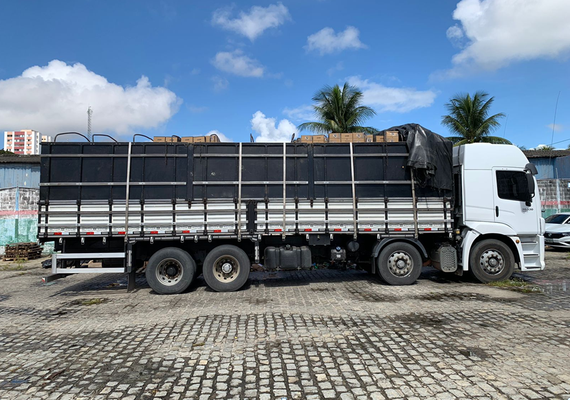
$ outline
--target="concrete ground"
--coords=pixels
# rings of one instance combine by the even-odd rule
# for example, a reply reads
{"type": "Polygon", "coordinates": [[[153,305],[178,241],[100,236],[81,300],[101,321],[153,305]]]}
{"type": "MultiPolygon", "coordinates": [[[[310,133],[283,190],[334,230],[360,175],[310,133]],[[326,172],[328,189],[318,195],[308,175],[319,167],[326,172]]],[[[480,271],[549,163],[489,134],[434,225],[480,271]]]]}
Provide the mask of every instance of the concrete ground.
{"type": "Polygon", "coordinates": [[[45,285],[40,278],[48,273],[37,260],[19,264],[0,261],[0,399],[334,399],[569,399],[570,391],[570,253],[547,251],[547,270],[516,276],[532,283],[521,292],[474,283],[467,278],[449,277],[427,267],[416,285],[391,288],[365,272],[324,270],[289,273],[252,273],[248,286],[236,293],[212,293],[200,277],[186,294],[166,296],[154,295],[141,276],[137,292],[126,293],[126,280],[122,275],[73,276],[45,285]]]}

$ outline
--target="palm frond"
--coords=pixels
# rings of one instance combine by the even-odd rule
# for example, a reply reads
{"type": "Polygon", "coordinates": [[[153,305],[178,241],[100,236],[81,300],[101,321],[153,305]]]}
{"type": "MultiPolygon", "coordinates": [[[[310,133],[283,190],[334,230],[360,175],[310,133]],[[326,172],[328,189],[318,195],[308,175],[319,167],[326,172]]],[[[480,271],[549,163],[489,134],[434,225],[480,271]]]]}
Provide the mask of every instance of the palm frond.
{"type": "MultiPolygon", "coordinates": [[[[333,87],[326,85],[313,96],[314,103],[313,108],[319,122],[301,124],[298,128],[300,130],[308,129],[317,132],[323,132],[326,125],[328,132],[348,132],[363,131],[361,126],[365,120],[372,117],[377,114],[372,108],[361,105],[363,93],[356,87],[345,83],[342,88],[337,85],[333,87]]],[[[372,133],[377,131],[374,128],[368,127],[372,133]]]]}
{"type": "Polygon", "coordinates": [[[470,143],[486,141],[485,138],[500,126],[499,119],[505,116],[502,112],[489,116],[489,112],[494,99],[493,97],[488,98],[488,94],[478,90],[472,97],[470,94],[458,94],[447,103],[445,105],[449,115],[443,115],[441,123],[449,129],[454,134],[457,139],[456,143],[463,142],[470,143]]]}

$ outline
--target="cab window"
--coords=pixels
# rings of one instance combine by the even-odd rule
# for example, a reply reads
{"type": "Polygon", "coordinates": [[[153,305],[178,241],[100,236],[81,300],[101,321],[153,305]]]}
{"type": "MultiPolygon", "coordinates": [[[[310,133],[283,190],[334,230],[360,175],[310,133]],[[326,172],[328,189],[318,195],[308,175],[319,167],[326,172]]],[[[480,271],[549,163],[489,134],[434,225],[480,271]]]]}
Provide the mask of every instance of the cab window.
{"type": "Polygon", "coordinates": [[[519,201],[526,201],[529,194],[528,181],[525,173],[520,171],[496,171],[497,185],[498,195],[500,199],[519,201]]]}

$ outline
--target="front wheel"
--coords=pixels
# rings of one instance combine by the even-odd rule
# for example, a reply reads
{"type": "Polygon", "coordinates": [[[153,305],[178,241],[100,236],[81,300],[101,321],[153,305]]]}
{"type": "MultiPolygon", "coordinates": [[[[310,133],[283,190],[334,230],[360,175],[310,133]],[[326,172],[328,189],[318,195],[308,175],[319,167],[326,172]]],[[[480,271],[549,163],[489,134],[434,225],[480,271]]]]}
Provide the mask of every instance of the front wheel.
{"type": "Polygon", "coordinates": [[[246,282],[249,276],[251,265],[250,261],[246,253],[241,249],[232,245],[221,245],[210,251],[203,262],[203,275],[206,282],[211,289],[215,291],[222,292],[236,291],[242,287],[246,282]]]}
{"type": "Polygon", "coordinates": [[[181,249],[174,247],[169,247],[160,250],[153,254],[149,260],[146,268],[145,275],[149,286],[156,292],[160,294],[176,294],[181,293],[189,287],[193,280],[196,272],[196,266],[195,262],[187,252],[181,249]]]}
{"type": "Polygon", "coordinates": [[[513,253],[509,247],[504,243],[500,241],[492,239],[487,239],[477,243],[472,247],[469,259],[469,265],[472,273],[476,279],[483,283],[487,283],[509,279],[513,273],[515,265],[513,253]]]}
{"type": "Polygon", "coordinates": [[[391,285],[409,285],[414,283],[420,276],[422,268],[422,259],[418,250],[412,244],[401,242],[390,244],[383,248],[377,260],[378,273],[385,282],[391,285]]]}

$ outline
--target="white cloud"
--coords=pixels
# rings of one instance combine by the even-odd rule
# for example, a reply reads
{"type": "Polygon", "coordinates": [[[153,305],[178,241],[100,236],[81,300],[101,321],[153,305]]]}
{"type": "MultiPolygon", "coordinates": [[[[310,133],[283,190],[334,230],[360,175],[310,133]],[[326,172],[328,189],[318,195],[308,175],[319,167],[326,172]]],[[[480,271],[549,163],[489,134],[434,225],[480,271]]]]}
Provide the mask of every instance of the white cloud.
{"type": "Polygon", "coordinates": [[[359,30],[352,26],[348,26],[345,30],[336,34],[332,28],[327,27],[307,37],[306,51],[315,51],[320,53],[321,55],[335,53],[348,49],[355,49],[366,48],[367,46],[362,43],[359,38],[359,30]]]}
{"type": "Polygon", "coordinates": [[[98,132],[110,132],[120,134],[127,134],[138,128],[153,128],[168,121],[177,111],[182,101],[171,91],[163,87],[153,87],[146,76],[139,78],[136,85],[124,87],[110,82],[104,77],[89,70],[81,63],[70,65],[58,60],[53,60],[45,66],[34,66],[24,71],[20,76],[0,81],[0,121],[4,127],[14,129],[26,127],[48,134],[64,131],[85,131],[87,123],[87,109],[90,105],[93,110],[93,131],[98,132]]]}
{"type": "Polygon", "coordinates": [[[570,0],[460,0],[453,14],[453,18],[461,22],[461,33],[459,29],[451,30],[453,41],[460,35],[464,35],[468,42],[462,51],[454,56],[452,60],[454,67],[447,75],[460,75],[467,69],[475,69],[493,70],[503,67],[513,62],[538,58],[556,58],[570,54],[570,25],[567,20],[570,13],[570,0]]]}
{"type": "Polygon", "coordinates": [[[464,38],[463,30],[456,24],[456,25],[452,26],[447,29],[446,34],[447,37],[453,45],[457,47],[461,47],[463,46],[464,38]]]}
{"type": "Polygon", "coordinates": [[[252,130],[259,134],[255,139],[256,142],[290,142],[292,135],[297,132],[296,126],[286,119],[281,120],[277,126],[275,118],[267,118],[261,111],[257,111],[251,120],[252,130]]]}
{"type": "Polygon", "coordinates": [[[241,11],[238,18],[231,18],[232,8],[223,8],[215,11],[212,18],[212,24],[219,26],[227,30],[233,31],[249,38],[252,42],[266,30],[272,28],[276,28],[291,19],[288,9],[282,3],[278,3],[267,6],[269,7],[253,6],[248,13],[241,11]]]}
{"type": "Polygon", "coordinates": [[[313,106],[309,105],[303,105],[296,108],[289,109],[291,108],[285,108],[282,112],[286,115],[291,119],[297,121],[310,121],[315,120],[315,116],[313,106]]]}
{"type": "Polygon", "coordinates": [[[327,72],[328,75],[331,76],[336,73],[336,72],[341,71],[344,69],[344,66],[342,61],[339,61],[336,65],[328,69],[327,72]]]}
{"type": "Polygon", "coordinates": [[[363,80],[357,76],[352,76],[347,79],[350,85],[357,86],[363,93],[362,103],[372,107],[380,112],[391,111],[404,113],[418,108],[422,108],[431,106],[436,96],[435,92],[431,90],[423,91],[419,91],[414,88],[399,88],[389,87],[367,80],[363,80]]]}
{"type": "Polygon", "coordinates": [[[204,106],[200,106],[188,105],[187,108],[190,112],[197,114],[202,113],[208,110],[208,107],[204,106]]]}
{"type": "Polygon", "coordinates": [[[557,132],[563,131],[564,127],[563,125],[559,124],[548,124],[547,126],[549,129],[554,131],[557,132]]]}
{"type": "Polygon", "coordinates": [[[229,81],[226,79],[222,77],[218,76],[214,76],[210,79],[213,81],[214,85],[214,90],[218,92],[223,90],[226,89],[229,85],[229,81]]]}
{"type": "Polygon", "coordinates": [[[532,148],[529,150],[540,150],[542,149],[552,147],[549,145],[544,144],[540,144],[535,147],[536,148],[532,148]]]}
{"type": "Polygon", "coordinates": [[[245,77],[262,77],[264,73],[264,68],[257,60],[249,58],[248,56],[244,55],[242,51],[238,49],[232,52],[218,52],[212,62],[212,64],[218,69],[222,71],[245,77]]]}
{"type": "Polygon", "coordinates": [[[206,136],[210,136],[214,134],[218,136],[219,137],[221,142],[232,142],[232,139],[231,139],[219,131],[217,130],[210,130],[206,135],[206,136]]]}

